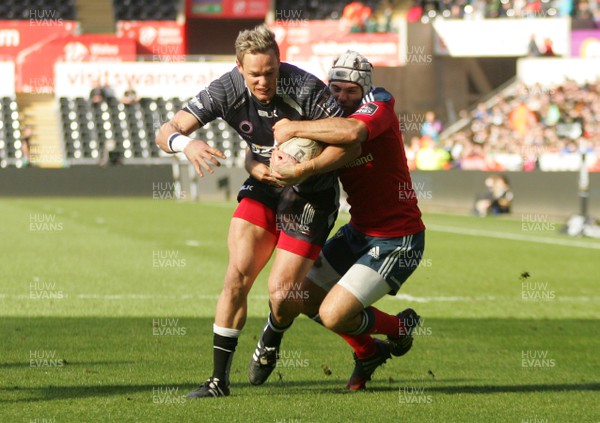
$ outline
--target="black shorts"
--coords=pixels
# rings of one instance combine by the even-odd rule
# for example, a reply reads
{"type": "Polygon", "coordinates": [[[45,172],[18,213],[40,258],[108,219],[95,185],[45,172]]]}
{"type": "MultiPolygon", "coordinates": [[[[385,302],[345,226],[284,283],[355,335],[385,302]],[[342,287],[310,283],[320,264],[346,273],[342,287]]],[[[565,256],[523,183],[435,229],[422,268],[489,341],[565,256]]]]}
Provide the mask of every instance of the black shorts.
{"type": "Polygon", "coordinates": [[[244,182],[238,194],[238,206],[233,217],[241,218],[266,229],[278,237],[278,248],[293,252],[307,258],[316,259],[329,234],[335,223],[337,217],[339,205],[339,190],[337,185],[322,191],[314,192],[299,192],[295,186],[279,188],[262,183],[251,177],[244,182]]]}
{"type": "Polygon", "coordinates": [[[389,295],[395,295],[402,285],[417,268],[423,257],[425,242],[425,230],[415,234],[392,238],[372,237],[354,229],[350,224],[346,224],[327,242],[323,249],[322,254],[337,275],[326,274],[326,269],[321,270],[313,267],[309,277],[318,285],[328,290],[355,264],[363,265],[377,271],[390,287],[389,295]]]}

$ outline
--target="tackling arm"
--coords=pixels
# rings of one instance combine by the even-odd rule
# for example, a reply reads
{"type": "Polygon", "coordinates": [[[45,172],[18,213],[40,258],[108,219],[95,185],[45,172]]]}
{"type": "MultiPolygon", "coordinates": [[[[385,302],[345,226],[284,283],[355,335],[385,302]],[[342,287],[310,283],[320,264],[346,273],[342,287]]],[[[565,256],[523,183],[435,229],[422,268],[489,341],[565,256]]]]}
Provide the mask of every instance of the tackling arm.
{"type": "Polygon", "coordinates": [[[318,140],[328,144],[350,144],[363,142],[367,140],[369,133],[366,124],[360,120],[351,118],[332,117],[330,118],[308,121],[292,121],[285,119],[276,122],[273,128],[274,136],[278,143],[282,143],[295,136],[318,140]]]}

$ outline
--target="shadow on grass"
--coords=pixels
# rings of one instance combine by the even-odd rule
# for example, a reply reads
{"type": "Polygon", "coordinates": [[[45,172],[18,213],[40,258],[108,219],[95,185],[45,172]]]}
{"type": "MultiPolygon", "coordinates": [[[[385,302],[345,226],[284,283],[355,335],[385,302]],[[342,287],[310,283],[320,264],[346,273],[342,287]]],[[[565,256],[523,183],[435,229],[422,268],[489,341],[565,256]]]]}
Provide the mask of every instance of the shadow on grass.
{"type": "MultiPolygon", "coordinates": [[[[184,395],[194,389],[195,385],[186,383],[163,385],[159,384],[131,385],[79,386],[51,386],[40,388],[27,388],[17,387],[0,389],[6,395],[16,391],[21,396],[26,396],[16,399],[0,399],[0,403],[26,403],[70,399],[77,399],[113,396],[120,396],[127,400],[138,400],[130,397],[142,393],[146,393],[148,397],[148,402],[152,402],[153,390],[176,390],[178,395],[184,395]]],[[[231,384],[234,397],[249,396],[255,397],[266,396],[274,397],[279,396],[317,394],[340,395],[356,395],[385,392],[398,392],[399,386],[378,387],[359,392],[346,391],[338,381],[299,381],[287,383],[266,385],[262,387],[254,387],[247,384],[231,384]]],[[[544,384],[484,386],[471,385],[435,387],[426,388],[428,393],[455,394],[487,394],[510,393],[531,393],[600,391],[600,383],[566,384],[544,384]]]]}
{"type": "MultiPolygon", "coordinates": [[[[212,318],[177,318],[178,326],[187,329],[184,336],[153,336],[153,317],[92,318],[74,317],[13,318],[5,316],[0,327],[0,337],[3,343],[0,368],[4,369],[0,403],[20,403],[100,397],[121,397],[127,400],[152,402],[153,390],[161,387],[175,389],[183,396],[203,380],[195,378],[200,374],[207,376],[212,368],[212,318]],[[69,362],[54,375],[31,371],[28,359],[31,351],[54,352],[69,362]],[[76,385],[85,366],[100,366],[82,385],[76,385]],[[124,364],[130,367],[126,382],[115,385],[115,375],[121,375],[119,366],[124,364]]],[[[452,395],[462,394],[533,393],[587,391],[600,391],[600,383],[591,382],[577,363],[580,356],[595,356],[598,320],[432,319],[426,322],[432,329],[432,335],[421,341],[427,349],[423,355],[416,351],[407,358],[411,366],[421,366],[424,373],[432,365],[447,366],[449,379],[417,379],[414,371],[401,377],[392,374],[387,385],[385,373],[378,370],[368,392],[397,392],[401,386],[424,386],[428,392],[452,395]],[[529,380],[527,384],[514,384],[505,371],[519,373],[522,351],[550,350],[550,356],[556,355],[565,366],[558,367],[552,384],[543,379],[529,380]],[[569,333],[571,343],[568,350],[564,348],[564,333],[569,333]],[[464,369],[465,356],[472,363],[484,364],[464,369]],[[580,383],[570,383],[577,376],[580,383]],[[503,351],[501,355],[494,355],[493,351],[503,351]]],[[[334,369],[334,376],[324,376],[318,364],[306,369],[290,369],[279,383],[276,372],[269,382],[259,387],[250,386],[238,373],[246,371],[247,360],[255,346],[255,335],[260,334],[264,323],[263,318],[249,318],[234,360],[237,373],[231,388],[233,397],[305,395],[325,394],[332,395],[355,394],[344,389],[346,378],[352,368],[348,348],[339,337],[324,330],[306,319],[300,319],[285,337],[285,348],[298,354],[298,358],[316,364],[325,361],[334,369]]]]}

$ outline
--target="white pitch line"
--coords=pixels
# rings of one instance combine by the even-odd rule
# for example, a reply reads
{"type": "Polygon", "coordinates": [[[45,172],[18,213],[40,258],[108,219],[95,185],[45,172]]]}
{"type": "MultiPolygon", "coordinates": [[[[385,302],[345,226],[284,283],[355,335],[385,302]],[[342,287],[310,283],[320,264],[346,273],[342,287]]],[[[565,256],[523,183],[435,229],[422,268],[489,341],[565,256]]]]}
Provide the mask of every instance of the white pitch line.
{"type": "MultiPolygon", "coordinates": [[[[508,301],[521,300],[520,296],[510,297],[480,296],[475,297],[457,296],[444,296],[422,297],[413,296],[406,294],[398,294],[393,297],[384,297],[386,298],[396,300],[401,300],[419,303],[442,302],[480,302],[501,301],[503,300],[508,301]]],[[[527,301],[527,303],[543,302],[553,302],[554,300],[562,302],[600,302],[600,296],[594,296],[590,297],[586,296],[565,296],[563,297],[557,296],[552,300],[537,301],[533,300],[527,301]]]]}
{"type": "Polygon", "coordinates": [[[530,236],[518,234],[500,232],[488,231],[458,227],[436,225],[426,224],[428,230],[458,234],[462,235],[479,236],[494,238],[514,240],[539,243],[545,244],[567,246],[594,249],[600,249],[600,243],[590,243],[573,240],[559,239],[552,239],[536,236],[530,236]]]}

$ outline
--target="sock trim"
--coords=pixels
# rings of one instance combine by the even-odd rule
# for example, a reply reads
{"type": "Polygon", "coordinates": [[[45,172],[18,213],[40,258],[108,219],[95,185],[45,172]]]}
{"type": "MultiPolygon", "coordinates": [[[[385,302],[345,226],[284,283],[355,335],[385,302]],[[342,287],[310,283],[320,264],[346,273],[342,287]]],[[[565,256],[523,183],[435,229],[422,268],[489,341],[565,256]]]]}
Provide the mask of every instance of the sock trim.
{"type": "Polygon", "coordinates": [[[221,327],[215,324],[213,324],[213,332],[218,335],[225,337],[234,338],[239,338],[241,331],[241,330],[234,329],[221,327]]]}
{"type": "Polygon", "coordinates": [[[293,322],[287,325],[288,326],[280,327],[276,326],[272,318],[272,314],[270,313],[268,317],[267,324],[273,332],[280,333],[282,333],[289,329],[293,323],[293,322]]]}

